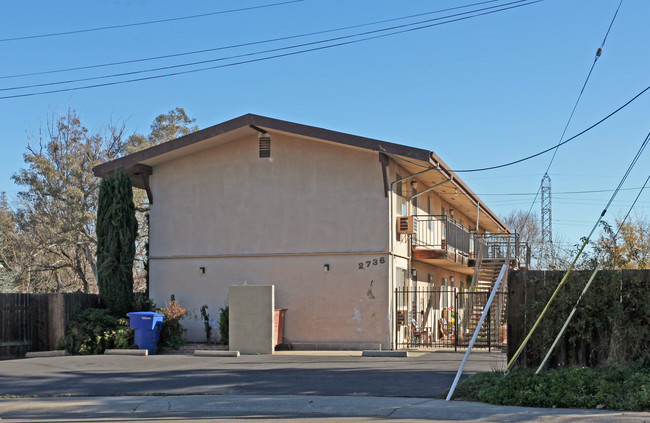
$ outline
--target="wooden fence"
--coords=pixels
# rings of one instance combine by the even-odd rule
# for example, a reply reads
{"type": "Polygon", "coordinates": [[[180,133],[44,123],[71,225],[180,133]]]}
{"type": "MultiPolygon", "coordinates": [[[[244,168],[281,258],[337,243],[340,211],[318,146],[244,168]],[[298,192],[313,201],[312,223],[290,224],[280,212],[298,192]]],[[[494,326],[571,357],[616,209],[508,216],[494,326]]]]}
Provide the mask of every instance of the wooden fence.
{"type": "Polygon", "coordinates": [[[0,359],[13,358],[23,356],[26,352],[51,350],[55,349],[57,340],[64,336],[66,327],[71,318],[85,309],[98,306],[99,300],[98,295],[78,293],[59,293],[57,294],[0,294],[0,359]]]}
{"type": "MultiPolygon", "coordinates": [[[[581,299],[579,307],[565,333],[550,358],[547,366],[554,367],[577,366],[595,366],[603,364],[624,363],[650,356],[650,270],[630,270],[616,271],[606,270],[598,273],[587,294],[581,299]]],[[[553,292],[564,275],[563,271],[514,271],[509,273],[508,284],[508,360],[514,355],[538,317],[553,292]]],[[[555,299],[516,362],[519,367],[538,367],[564,323],[592,272],[573,272],[555,299]]]]}

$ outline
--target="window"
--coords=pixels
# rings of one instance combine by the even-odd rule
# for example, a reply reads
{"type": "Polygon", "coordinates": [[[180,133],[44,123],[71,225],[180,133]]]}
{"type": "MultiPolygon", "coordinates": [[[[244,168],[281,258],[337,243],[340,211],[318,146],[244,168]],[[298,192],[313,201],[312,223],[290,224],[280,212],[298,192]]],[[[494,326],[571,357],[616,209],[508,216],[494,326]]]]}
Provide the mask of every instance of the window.
{"type": "Polygon", "coordinates": [[[407,270],[399,267],[396,270],[396,287],[398,288],[405,289],[407,286],[407,270]]]}

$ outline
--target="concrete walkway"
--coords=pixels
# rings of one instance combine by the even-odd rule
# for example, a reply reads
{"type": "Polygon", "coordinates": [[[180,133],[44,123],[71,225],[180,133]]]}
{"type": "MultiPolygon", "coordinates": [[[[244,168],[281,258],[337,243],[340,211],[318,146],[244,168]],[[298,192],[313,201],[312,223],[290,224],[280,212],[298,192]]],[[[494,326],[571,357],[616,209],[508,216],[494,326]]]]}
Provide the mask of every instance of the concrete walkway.
{"type": "Polygon", "coordinates": [[[0,399],[0,415],[4,421],[45,421],[64,416],[71,421],[90,415],[100,421],[152,419],[158,417],[190,419],[225,416],[265,416],[285,421],[289,416],[305,418],[323,416],[342,418],[349,417],[371,417],[383,419],[399,419],[443,421],[456,420],[479,420],[489,422],[515,422],[532,421],[555,422],[650,422],[650,413],[615,412],[598,410],[546,409],[519,407],[496,406],[477,403],[415,398],[332,396],[289,396],[192,395],[188,396],[138,396],[0,399]]]}

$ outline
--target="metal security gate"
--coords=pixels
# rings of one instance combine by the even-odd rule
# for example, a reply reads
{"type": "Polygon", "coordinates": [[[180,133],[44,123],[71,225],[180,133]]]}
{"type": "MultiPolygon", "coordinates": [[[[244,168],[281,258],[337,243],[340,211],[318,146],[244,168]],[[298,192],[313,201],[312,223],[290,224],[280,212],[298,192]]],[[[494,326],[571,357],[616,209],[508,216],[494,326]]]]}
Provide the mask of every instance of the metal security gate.
{"type": "MultiPolygon", "coordinates": [[[[456,330],[458,334],[455,347],[458,348],[467,348],[472,337],[476,329],[477,324],[482,314],[490,294],[490,292],[465,292],[457,293],[456,298],[457,309],[462,310],[456,321],[456,330]]],[[[473,348],[485,348],[490,351],[495,348],[502,349],[507,346],[507,318],[505,306],[505,292],[497,292],[476,340],[473,348]]]]}
{"type": "Polygon", "coordinates": [[[394,344],[396,349],[413,348],[451,348],[455,346],[456,332],[455,320],[456,294],[455,290],[433,291],[434,290],[396,288],[395,293],[395,311],[394,344]]]}
{"type": "MultiPolygon", "coordinates": [[[[394,292],[394,349],[427,348],[466,348],[474,332],[478,321],[489,296],[489,292],[459,292],[455,289],[441,290],[415,289],[397,288],[394,292]]],[[[488,317],[484,323],[474,348],[485,348],[489,350],[496,348],[504,348],[507,344],[506,331],[505,297],[503,292],[499,292],[492,305],[488,317]]]]}

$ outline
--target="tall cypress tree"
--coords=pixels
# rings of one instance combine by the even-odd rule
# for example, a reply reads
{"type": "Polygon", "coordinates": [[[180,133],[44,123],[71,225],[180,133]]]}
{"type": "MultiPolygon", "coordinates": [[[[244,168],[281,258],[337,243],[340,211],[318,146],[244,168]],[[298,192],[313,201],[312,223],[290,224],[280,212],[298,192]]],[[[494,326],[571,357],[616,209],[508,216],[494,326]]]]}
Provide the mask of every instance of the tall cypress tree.
{"type": "Polygon", "coordinates": [[[135,215],[131,182],[127,174],[121,169],[117,169],[113,175],[103,178],[100,185],[96,230],[98,243],[97,249],[98,285],[100,296],[112,314],[122,318],[130,310],[133,299],[133,265],[135,254],[135,241],[137,233],[137,221],[135,215]]]}

